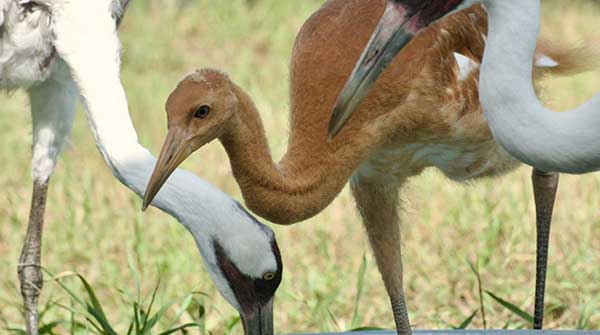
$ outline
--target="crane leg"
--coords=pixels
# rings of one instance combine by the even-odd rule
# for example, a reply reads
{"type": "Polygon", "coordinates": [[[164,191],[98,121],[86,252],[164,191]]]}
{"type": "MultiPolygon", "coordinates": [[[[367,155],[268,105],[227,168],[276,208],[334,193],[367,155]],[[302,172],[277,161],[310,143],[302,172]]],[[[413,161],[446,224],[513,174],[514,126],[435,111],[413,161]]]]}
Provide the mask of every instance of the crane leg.
{"type": "Polygon", "coordinates": [[[536,208],[537,243],[536,258],[536,283],[535,296],[534,319],[533,329],[542,329],[543,325],[544,303],[546,276],[548,257],[549,239],[552,216],[559,179],[559,173],[548,173],[533,169],[532,178],[536,208]]]}
{"type": "Polygon", "coordinates": [[[29,222],[23,248],[21,252],[18,268],[18,276],[21,284],[20,287],[24,303],[27,332],[31,335],[38,335],[38,319],[37,306],[39,295],[43,285],[43,278],[40,267],[41,247],[41,243],[44,219],[44,215],[48,186],[48,180],[40,182],[36,180],[34,183],[29,222]]]}
{"type": "Polygon", "coordinates": [[[401,236],[398,211],[399,201],[399,185],[387,182],[362,179],[359,175],[354,175],[351,181],[351,187],[369,239],[381,275],[390,299],[397,331],[400,335],[411,335],[411,328],[403,288],[403,270],[400,246],[401,236]]]}
{"type": "Polygon", "coordinates": [[[41,269],[41,252],[44,217],[49,181],[55,167],[61,148],[71,131],[74,115],[75,105],[78,94],[66,67],[45,82],[30,89],[29,94],[31,107],[33,130],[33,154],[32,161],[33,191],[29,221],[26,235],[18,266],[18,274],[21,292],[24,302],[24,312],[27,330],[30,335],[38,335],[38,317],[37,306],[39,297],[43,284],[43,277],[41,269]]]}

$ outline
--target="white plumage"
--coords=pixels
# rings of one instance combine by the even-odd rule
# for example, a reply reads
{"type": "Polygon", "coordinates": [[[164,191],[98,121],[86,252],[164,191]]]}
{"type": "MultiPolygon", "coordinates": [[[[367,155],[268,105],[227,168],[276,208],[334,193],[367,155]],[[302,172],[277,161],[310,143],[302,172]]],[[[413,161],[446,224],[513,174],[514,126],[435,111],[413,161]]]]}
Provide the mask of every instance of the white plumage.
{"type": "MultiPolygon", "coordinates": [[[[138,141],[137,135],[130,118],[125,93],[120,80],[120,45],[116,31],[115,19],[120,19],[122,4],[112,0],[0,0],[0,88],[7,90],[26,88],[30,97],[33,128],[32,170],[34,182],[33,200],[27,236],[19,264],[19,277],[25,305],[27,326],[30,334],[37,335],[37,300],[43,283],[40,268],[41,235],[48,183],[62,146],[71,131],[77,98],[82,96],[90,126],[101,154],[116,177],[137,194],[142,195],[156,160],[138,141]]],[[[172,215],[189,230],[194,237],[210,274],[220,292],[240,312],[250,334],[272,331],[272,318],[270,328],[268,317],[272,315],[272,302],[239,300],[240,291],[236,286],[253,287],[252,283],[233,282],[222,262],[230,262],[249,281],[261,279],[265,273],[276,273],[278,279],[268,293],[272,296],[281,279],[281,263],[273,232],[256,220],[227,195],[201,179],[184,171],[177,171],[158,195],[153,204],[172,215]],[[266,321],[259,325],[252,320],[257,309],[266,321]],[[215,243],[221,248],[223,255],[216,255],[215,243]]]]}
{"type": "Polygon", "coordinates": [[[55,52],[52,41],[51,18],[47,7],[38,5],[31,1],[17,0],[0,0],[0,87],[5,89],[28,88],[35,84],[46,80],[55,69],[55,52]]]}

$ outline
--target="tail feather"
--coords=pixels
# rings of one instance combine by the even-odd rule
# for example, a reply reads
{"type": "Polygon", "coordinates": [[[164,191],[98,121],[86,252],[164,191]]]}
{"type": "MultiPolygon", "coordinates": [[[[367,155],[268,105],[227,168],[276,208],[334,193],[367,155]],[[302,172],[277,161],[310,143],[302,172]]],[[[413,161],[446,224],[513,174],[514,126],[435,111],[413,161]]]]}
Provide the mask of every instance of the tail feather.
{"type": "Polygon", "coordinates": [[[538,42],[535,59],[534,74],[535,77],[550,75],[561,75],[565,76],[577,74],[593,70],[600,66],[600,49],[589,45],[578,47],[566,47],[561,44],[551,42],[545,39],[543,39],[538,42]]]}

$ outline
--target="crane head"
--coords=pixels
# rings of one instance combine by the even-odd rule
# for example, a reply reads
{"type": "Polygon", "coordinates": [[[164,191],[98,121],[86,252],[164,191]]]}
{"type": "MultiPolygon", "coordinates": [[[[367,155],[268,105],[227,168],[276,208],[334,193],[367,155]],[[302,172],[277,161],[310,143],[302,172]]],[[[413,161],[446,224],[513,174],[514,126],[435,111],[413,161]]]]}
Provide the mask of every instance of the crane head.
{"type": "Polygon", "coordinates": [[[235,86],[224,73],[217,70],[206,69],[197,71],[182,80],[168,98],[166,105],[168,124],[168,133],[163,145],[161,152],[145,193],[143,209],[147,207],[174,170],[192,153],[211,141],[224,135],[229,129],[233,129],[240,103],[237,96],[234,92],[235,86]]]}
{"type": "Polygon", "coordinates": [[[419,31],[432,23],[448,14],[481,1],[471,0],[388,0],[385,11],[368,44],[338,98],[329,125],[329,141],[333,138],[342,128],[367,94],[379,76],[392,61],[395,56],[406,46],[419,31]]]}
{"type": "Polygon", "coordinates": [[[195,238],[198,246],[205,261],[209,273],[221,295],[239,312],[246,335],[274,335],[273,316],[273,305],[275,293],[281,282],[283,267],[280,252],[273,231],[258,221],[239,204],[229,200],[217,209],[228,213],[221,217],[228,218],[207,232],[205,228],[196,232],[194,226],[188,226],[195,238]]]}

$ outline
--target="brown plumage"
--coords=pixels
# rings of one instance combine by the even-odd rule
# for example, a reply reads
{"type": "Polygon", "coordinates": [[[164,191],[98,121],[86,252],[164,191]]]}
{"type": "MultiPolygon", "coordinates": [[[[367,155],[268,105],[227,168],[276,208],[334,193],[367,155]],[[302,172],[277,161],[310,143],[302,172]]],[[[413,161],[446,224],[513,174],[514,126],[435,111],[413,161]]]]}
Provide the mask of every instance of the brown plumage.
{"type": "MultiPolygon", "coordinates": [[[[516,167],[519,163],[507,154],[494,142],[478,102],[477,81],[479,71],[475,69],[462,77],[454,52],[460,53],[478,65],[482,58],[487,21],[483,9],[475,7],[447,18],[423,32],[404,49],[382,76],[344,129],[331,144],[327,142],[327,127],[334,103],[384,9],[384,0],[329,0],[303,26],[296,40],[291,61],[291,103],[290,134],[287,153],[278,164],[273,162],[258,111],[249,96],[223,73],[211,69],[198,71],[182,81],[169,97],[166,106],[170,133],[147,191],[146,204],[171,170],[196,149],[217,137],[222,143],[230,159],[234,175],[239,184],[248,207],[257,214],[278,224],[292,224],[314,216],[330,204],[351,177],[352,190],[364,221],[385,285],[392,301],[399,330],[409,332],[402,290],[402,267],[400,253],[400,231],[397,211],[399,191],[406,180],[421,173],[426,167],[437,167],[449,178],[462,181],[480,177],[500,175],[516,167]]],[[[557,56],[568,56],[549,47],[542,47],[540,52],[561,63],[557,56]]]]}

